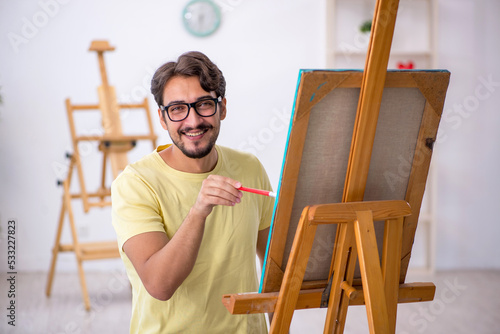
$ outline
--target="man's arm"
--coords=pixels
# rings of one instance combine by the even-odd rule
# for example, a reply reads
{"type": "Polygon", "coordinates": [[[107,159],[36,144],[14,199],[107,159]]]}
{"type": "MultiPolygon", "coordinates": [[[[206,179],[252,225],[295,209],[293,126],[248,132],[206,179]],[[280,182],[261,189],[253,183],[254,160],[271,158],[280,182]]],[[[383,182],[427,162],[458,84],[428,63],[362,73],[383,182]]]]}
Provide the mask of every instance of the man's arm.
{"type": "Polygon", "coordinates": [[[168,300],[189,274],[193,268],[196,260],[203,236],[206,218],[211,212],[214,206],[219,205],[233,206],[241,201],[242,193],[238,190],[240,183],[229,178],[215,175],[210,175],[203,183],[196,201],[176,233],[170,240],[164,232],[149,232],[137,235],[126,241],[123,246],[123,250],[134,266],[143,284],[150,295],[159,300],[168,300]]]}

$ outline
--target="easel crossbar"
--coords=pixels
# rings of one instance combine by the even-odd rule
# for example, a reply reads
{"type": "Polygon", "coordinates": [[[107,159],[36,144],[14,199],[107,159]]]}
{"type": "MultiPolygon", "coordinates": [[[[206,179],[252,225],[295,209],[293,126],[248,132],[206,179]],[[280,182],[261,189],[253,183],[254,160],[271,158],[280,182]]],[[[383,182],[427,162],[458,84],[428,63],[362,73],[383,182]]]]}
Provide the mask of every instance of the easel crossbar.
{"type": "Polygon", "coordinates": [[[79,243],[77,248],[74,244],[60,244],[56,251],[63,252],[80,252],[80,256],[82,260],[92,260],[112,258],[118,258],[120,257],[118,245],[116,241],[104,241],[102,242],[97,242],[79,243]]]}
{"type": "Polygon", "coordinates": [[[98,136],[100,135],[95,135],[93,136],[79,136],[75,137],[75,141],[77,142],[82,141],[87,141],[118,142],[118,143],[130,141],[145,140],[156,140],[158,136],[154,135],[120,135],[116,136],[108,135],[98,136]]]}
{"type": "Polygon", "coordinates": [[[411,209],[405,201],[366,201],[364,202],[359,202],[337,203],[311,206],[309,209],[309,213],[308,217],[310,224],[321,224],[344,223],[353,222],[358,219],[357,212],[367,210],[369,207],[374,220],[393,219],[402,216],[408,216],[412,214],[411,209]]]}
{"type": "MultiPolygon", "coordinates": [[[[257,293],[235,294],[223,295],[222,302],[231,314],[244,314],[267,313],[274,312],[278,297],[280,292],[272,292],[268,293],[257,293]]],[[[398,294],[398,303],[407,303],[433,301],[436,288],[433,283],[423,282],[410,283],[400,284],[398,294]]],[[[309,290],[301,290],[295,308],[296,310],[314,308],[320,308],[322,294],[325,289],[313,289],[309,290]]],[[[354,286],[357,292],[356,296],[348,302],[350,306],[361,305],[365,305],[365,301],[362,286],[354,286]]]]}

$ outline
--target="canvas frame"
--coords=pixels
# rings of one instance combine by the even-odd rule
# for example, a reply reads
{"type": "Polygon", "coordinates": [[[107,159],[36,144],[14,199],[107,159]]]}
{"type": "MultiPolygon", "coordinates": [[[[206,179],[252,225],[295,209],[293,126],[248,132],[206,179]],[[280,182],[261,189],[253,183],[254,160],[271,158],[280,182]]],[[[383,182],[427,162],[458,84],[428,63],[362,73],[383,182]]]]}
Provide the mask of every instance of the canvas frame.
{"type": "MultiPolygon", "coordinates": [[[[356,89],[361,87],[363,72],[352,70],[346,71],[324,70],[300,70],[298,85],[281,174],[268,248],[259,292],[274,292],[279,291],[286,266],[287,250],[286,244],[298,222],[291,219],[296,194],[305,191],[298,187],[301,166],[305,148],[309,122],[315,106],[335,90],[345,88],[356,89]]],[[[415,144],[414,153],[403,198],[390,198],[404,200],[410,204],[413,213],[404,219],[400,282],[404,282],[409,264],[414,239],[431,159],[433,145],[436,140],[438,127],[442,112],[450,74],[448,71],[437,70],[427,70],[423,71],[387,71],[384,89],[390,88],[417,89],[424,99],[421,119],[415,144]]],[[[302,282],[302,289],[325,288],[333,269],[333,263],[328,270],[329,275],[302,282]]],[[[301,185],[308,184],[307,180],[301,180],[301,185]]],[[[372,198],[372,200],[383,200],[387,198],[372,198]]],[[[307,203],[308,206],[322,203],[307,203]]],[[[357,112],[354,106],[353,113],[357,112]]]]}

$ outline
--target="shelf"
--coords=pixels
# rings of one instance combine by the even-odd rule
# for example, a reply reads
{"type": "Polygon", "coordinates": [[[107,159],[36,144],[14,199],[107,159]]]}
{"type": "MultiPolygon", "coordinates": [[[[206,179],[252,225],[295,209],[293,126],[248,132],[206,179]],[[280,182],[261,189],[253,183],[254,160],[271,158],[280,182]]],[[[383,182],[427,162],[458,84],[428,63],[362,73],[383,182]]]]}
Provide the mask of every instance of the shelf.
{"type": "MultiPolygon", "coordinates": [[[[372,19],[376,0],[328,0],[326,10],[327,14],[326,35],[327,39],[326,48],[326,63],[329,68],[339,68],[339,65],[346,65],[344,61],[337,61],[344,56],[361,57],[366,57],[369,40],[369,33],[362,33],[359,28],[364,22],[372,19]]],[[[407,58],[418,60],[422,64],[422,58],[426,58],[422,65],[428,68],[436,68],[435,41],[436,35],[435,31],[437,19],[437,5],[436,0],[400,0],[391,53],[391,58],[407,58]]]]}

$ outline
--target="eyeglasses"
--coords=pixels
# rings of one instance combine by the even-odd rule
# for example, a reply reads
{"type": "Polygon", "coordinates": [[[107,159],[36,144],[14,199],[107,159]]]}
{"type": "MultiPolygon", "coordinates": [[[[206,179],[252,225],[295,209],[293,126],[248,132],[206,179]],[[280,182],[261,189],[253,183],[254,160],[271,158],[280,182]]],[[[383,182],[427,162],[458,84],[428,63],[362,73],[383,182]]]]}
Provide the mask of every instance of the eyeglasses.
{"type": "Polygon", "coordinates": [[[183,120],[187,118],[189,114],[191,108],[193,108],[198,115],[202,117],[210,117],[214,115],[217,111],[217,104],[222,101],[222,97],[220,95],[219,97],[210,99],[210,98],[200,100],[196,102],[190,103],[173,103],[166,106],[160,106],[161,110],[166,112],[169,119],[174,122],[178,122],[183,120]]]}

